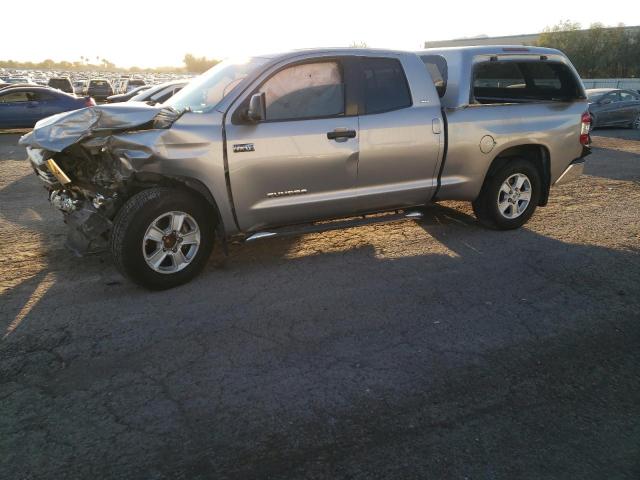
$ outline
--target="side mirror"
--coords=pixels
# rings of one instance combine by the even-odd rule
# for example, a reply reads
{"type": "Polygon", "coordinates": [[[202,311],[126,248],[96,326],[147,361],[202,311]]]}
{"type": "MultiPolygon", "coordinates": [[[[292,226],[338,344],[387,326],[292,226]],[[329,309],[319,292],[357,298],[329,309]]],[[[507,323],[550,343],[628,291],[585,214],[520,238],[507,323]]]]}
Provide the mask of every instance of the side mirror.
{"type": "Polygon", "coordinates": [[[252,96],[249,103],[249,107],[246,113],[246,118],[250,121],[256,123],[262,121],[266,119],[266,106],[265,93],[257,93],[252,96]]]}

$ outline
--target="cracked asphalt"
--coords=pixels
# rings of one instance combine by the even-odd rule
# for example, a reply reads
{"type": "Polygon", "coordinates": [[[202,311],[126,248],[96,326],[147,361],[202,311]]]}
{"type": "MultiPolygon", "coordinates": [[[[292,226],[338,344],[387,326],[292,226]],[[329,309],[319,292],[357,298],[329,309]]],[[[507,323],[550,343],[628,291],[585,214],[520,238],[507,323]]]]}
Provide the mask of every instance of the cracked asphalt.
{"type": "Polygon", "coordinates": [[[165,292],[146,292],[120,277],[106,255],[77,259],[63,248],[64,226],[16,144],[18,135],[0,134],[0,477],[10,479],[224,479],[228,478],[571,479],[640,479],[640,133],[620,130],[595,131],[593,156],[588,157],[587,174],[574,183],[553,189],[549,206],[540,209],[526,227],[512,232],[487,231],[477,224],[467,203],[446,202],[427,208],[425,219],[232,246],[227,258],[216,252],[204,273],[189,285],[165,292]]]}

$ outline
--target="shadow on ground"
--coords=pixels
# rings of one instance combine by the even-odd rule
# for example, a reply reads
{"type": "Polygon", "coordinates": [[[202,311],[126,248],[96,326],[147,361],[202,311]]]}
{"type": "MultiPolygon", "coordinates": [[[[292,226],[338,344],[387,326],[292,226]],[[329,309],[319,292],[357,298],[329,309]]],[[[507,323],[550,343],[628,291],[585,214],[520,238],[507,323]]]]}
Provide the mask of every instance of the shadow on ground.
{"type": "MultiPolygon", "coordinates": [[[[232,246],[228,259],[216,252],[203,275],[188,285],[166,292],[147,292],[120,278],[105,255],[78,260],[63,249],[64,229],[57,212],[52,212],[33,175],[10,181],[0,192],[4,281],[14,281],[0,296],[0,464],[6,478],[119,478],[166,479],[255,478],[394,478],[587,479],[640,478],[640,254],[637,248],[610,248],[591,244],[591,237],[571,242],[540,234],[549,222],[567,222],[552,204],[527,228],[507,233],[482,230],[465,209],[446,204],[429,207],[424,220],[232,246]]],[[[590,174],[626,181],[638,179],[637,159],[600,148],[590,174]],[[613,161],[630,162],[626,167],[612,168],[613,161]]],[[[590,233],[587,219],[581,230],[590,233]]]]}
{"type": "Polygon", "coordinates": [[[640,471],[640,398],[639,359],[640,256],[636,253],[561,242],[525,230],[497,233],[480,229],[470,216],[445,206],[433,206],[420,224],[422,242],[440,244],[442,253],[423,252],[396,258],[381,258],[379,246],[365,243],[345,250],[318,241],[318,247],[292,256],[302,240],[293,238],[233,247],[229,261],[214,257],[211,267],[196,282],[169,292],[149,293],[124,282],[109,286],[96,279],[98,263],[80,267],[65,281],[67,264],[55,257],[48,268],[3,296],[3,329],[20,313],[16,311],[52,271],[55,277],[2,345],[2,450],[9,453],[1,466],[9,477],[123,478],[425,478],[636,478],[640,471]]]}

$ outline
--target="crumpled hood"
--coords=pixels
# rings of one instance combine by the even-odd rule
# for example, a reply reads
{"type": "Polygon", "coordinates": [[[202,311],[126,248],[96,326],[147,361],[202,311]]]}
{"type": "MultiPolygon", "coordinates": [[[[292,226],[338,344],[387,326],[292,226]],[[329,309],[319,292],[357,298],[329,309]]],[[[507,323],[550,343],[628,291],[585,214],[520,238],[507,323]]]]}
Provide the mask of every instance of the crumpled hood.
{"type": "Polygon", "coordinates": [[[126,102],[121,104],[94,106],[50,116],[37,122],[33,131],[21,137],[19,143],[28,147],[42,149],[52,152],[60,152],[72,145],[101,132],[108,133],[140,127],[153,121],[153,128],[160,129],[170,127],[181,114],[169,106],[150,106],[146,104],[137,102],[126,102]]]}

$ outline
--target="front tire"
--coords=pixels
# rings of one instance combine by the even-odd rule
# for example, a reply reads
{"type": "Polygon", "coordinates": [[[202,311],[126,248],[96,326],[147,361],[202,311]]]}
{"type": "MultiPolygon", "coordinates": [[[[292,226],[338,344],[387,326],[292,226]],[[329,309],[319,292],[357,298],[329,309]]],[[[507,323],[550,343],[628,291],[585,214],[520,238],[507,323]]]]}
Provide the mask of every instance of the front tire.
{"type": "Polygon", "coordinates": [[[472,204],[475,215],[481,224],[489,228],[501,230],[517,229],[527,222],[533,214],[539,202],[542,184],[540,172],[532,162],[518,158],[509,160],[486,178],[480,194],[472,204]]]}
{"type": "Polygon", "coordinates": [[[203,200],[185,190],[161,187],[144,190],[129,199],[116,216],[110,239],[110,248],[115,265],[121,273],[136,283],[149,289],[160,290],[174,287],[188,282],[204,268],[212,250],[214,241],[215,219],[203,200]]]}

